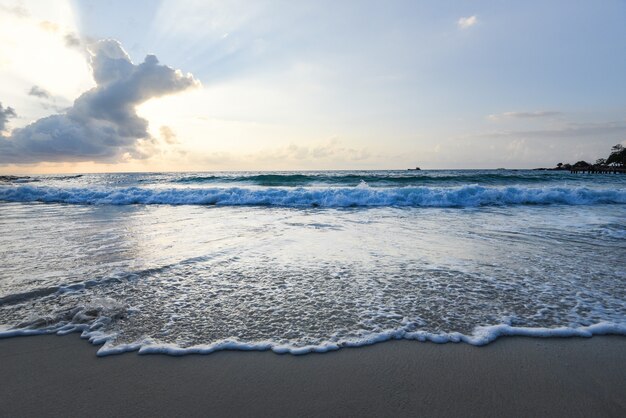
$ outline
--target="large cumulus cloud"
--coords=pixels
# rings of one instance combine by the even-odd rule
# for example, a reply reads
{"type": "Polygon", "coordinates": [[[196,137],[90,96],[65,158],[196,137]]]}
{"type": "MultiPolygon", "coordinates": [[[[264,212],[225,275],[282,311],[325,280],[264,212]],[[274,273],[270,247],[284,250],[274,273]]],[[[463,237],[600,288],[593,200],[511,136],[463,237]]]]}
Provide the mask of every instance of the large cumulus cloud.
{"type": "Polygon", "coordinates": [[[182,91],[197,85],[198,81],[190,74],[185,75],[179,71],[160,64],[155,55],[147,55],[143,63],[134,65],[117,40],[102,40],[89,47],[91,54],[91,65],[96,86],[76,99],[73,105],[63,113],[40,119],[20,129],[15,129],[9,137],[0,137],[0,163],[27,163],[73,161],[89,161],[112,162],[127,158],[144,158],[149,156],[150,147],[144,146],[152,140],[148,132],[148,121],[138,116],[135,109],[138,105],[150,99],[182,91]]]}

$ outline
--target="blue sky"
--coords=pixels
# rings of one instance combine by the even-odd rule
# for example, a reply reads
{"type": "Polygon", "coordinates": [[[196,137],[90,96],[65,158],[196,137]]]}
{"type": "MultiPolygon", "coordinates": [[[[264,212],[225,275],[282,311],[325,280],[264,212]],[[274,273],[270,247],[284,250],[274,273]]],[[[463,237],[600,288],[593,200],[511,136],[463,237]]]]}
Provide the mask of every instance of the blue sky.
{"type": "MultiPolygon", "coordinates": [[[[626,2],[609,0],[600,2],[544,1],[510,2],[500,1],[391,2],[267,1],[58,2],[54,8],[44,2],[0,1],[0,19],[20,27],[63,20],[49,36],[65,39],[71,33],[88,52],[99,39],[115,39],[135,64],[141,64],[147,54],[156,54],[160,64],[192,74],[196,86],[149,97],[146,102],[133,102],[138,118],[148,121],[145,136],[104,154],[69,155],[40,153],[35,159],[25,147],[0,168],[5,171],[114,171],[118,170],[403,168],[418,165],[424,168],[532,167],[606,156],[611,146],[626,139],[626,2]]],[[[89,53],[74,51],[85,64],[76,64],[78,59],[64,60],[74,83],[56,91],[57,108],[21,98],[18,91],[0,87],[0,104],[12,107],[19,117],[9,119],[5,128],[6,144],[31,131],[18,132],[43,117],[64,112],[82,92],[93,87],[89,53]]],[[[20,76],[20,83],[52,91],[62,83],[33,72],[30,79],[20,76]]],[[[7,79],[26,72],[9,58],[0,56],[0,75],[7,79]]],[[[37,43],[25,42],[20,50],[37,49],[37,43]]]]}

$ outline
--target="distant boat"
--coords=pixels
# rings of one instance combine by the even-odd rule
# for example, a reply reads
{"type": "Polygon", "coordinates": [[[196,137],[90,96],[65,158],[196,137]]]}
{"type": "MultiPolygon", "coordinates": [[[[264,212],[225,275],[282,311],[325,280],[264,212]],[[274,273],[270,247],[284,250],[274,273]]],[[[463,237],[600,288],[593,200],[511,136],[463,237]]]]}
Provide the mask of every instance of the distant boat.
{"type": "Polygon", "coordinates": [[[416,168],[409,168],[406,170],[411,171],[418,171],[422,170],[418,167],[414,167],[416,168]]]}

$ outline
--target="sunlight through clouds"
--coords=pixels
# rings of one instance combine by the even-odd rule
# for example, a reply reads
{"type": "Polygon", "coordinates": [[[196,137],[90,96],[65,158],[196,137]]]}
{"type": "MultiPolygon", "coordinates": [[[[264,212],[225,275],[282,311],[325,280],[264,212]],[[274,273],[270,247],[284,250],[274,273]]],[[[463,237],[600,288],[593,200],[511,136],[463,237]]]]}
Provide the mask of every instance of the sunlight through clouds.
{"type": "Polygon", "coordinates": [[[15,108],[20,117],[12,122],[12,128],[23,126],[32,118],[37,118],[52,112],[39,105],[37,97],[29,96],[28,92],[35,86],[44,90],[68,104],[83,91],[94,85],[84,53],[77,49],[67,45],[66,36],[76,32],[75,18],[69,1],[27,3],[17,10],[15,5],[22,3],[5,2],[0,9],[0,44],[0,77],[2,81],[2,89],[0,101],[15,108]]]}
{"type": "MultiPolygon", "coordinates": [[[[267,0],[251,3],[239,0],[205,1],[69,2],[0,0],[0,75],[3,81],[0,96],[3,109],[13,109],[4,122],[5,135],[47,116],[66,113],[78,97],[95,86],[87,45],[102,39],[118,40],[134,64],[153,54],[165,65],[191,73],[203,86],[169,96],[131,102],[138,118],[147,121],[147,132],[150,152],[128,153],[118,166],[97,158],[100,163],[61,161],[41,163],[46,171],[56,164],[92,165],[93,171],[185,169],[191,164],[200,169],[256,169],[272,163],[291,170],[303,163],[295,157],[305,155],[310,168],[388,168],[419,165],[424,168],[500,167],[499,159],[513,137],[546,135],[545,140],[536,139],[539,151],[533,155],[519,152],[518,167],[543,166],[568,156],[556,156],[554,149],[588,149],[600,155],[610,145],[623,140],[624,84],[620,82],[626,66],[615,54],[615,40],[624,38],[617,4],[571,6],[558,32],[551,23],[563,16],[563,4],[496,4],[476,2],[469,11],[466,6],[444,7],[421,1],[396,0],[384,5],[374,1],[354,2],[306,1],[294,3],[267,0]],[[585,128],[568,140],[552,134],[553,130],[575,123],[605,125],[600,135],[585,128]],[[538,17],[532,24],[532,36],[525,36],[531,14],[538,17]],[[339,145],[324,153],[331,138],[338,138],[339,145]],[[603,32],[592,30],[602,21],[603,32]],[[494,129],[508,133],[504,136],[494,135],[494,129]]],[[[26,158],[9,165],[0,165],[0,171],[12,172],[37,158],[26,158]]]]}

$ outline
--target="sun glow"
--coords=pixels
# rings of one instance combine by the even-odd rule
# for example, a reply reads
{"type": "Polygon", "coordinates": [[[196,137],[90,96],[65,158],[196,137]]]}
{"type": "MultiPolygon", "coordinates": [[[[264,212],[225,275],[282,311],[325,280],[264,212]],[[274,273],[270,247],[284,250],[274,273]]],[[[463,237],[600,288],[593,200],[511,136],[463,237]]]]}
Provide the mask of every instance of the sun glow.
{"type": "Polygon", "coordinates": [[[12,124],[13,128],[22,126],[43,115],[56,112],[52,105],[63,106],[68,104],[81,93],[94,85],[88,64],[82,51],[67,44],[77,32],[73,14],[69,2],[41,2],[31,6],[27,12],[14,8],[0,8],[0,42],[3,46],[0,50],[0,77],[3,81],[2,101],[15,108],[19,116],[12,124]],[[50,103],[42,103],[47,106],[32,106],[33,102],[39,99],[26,94],[33,86],[37,86],[50,93],[50,103]]]}

